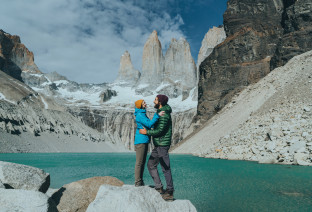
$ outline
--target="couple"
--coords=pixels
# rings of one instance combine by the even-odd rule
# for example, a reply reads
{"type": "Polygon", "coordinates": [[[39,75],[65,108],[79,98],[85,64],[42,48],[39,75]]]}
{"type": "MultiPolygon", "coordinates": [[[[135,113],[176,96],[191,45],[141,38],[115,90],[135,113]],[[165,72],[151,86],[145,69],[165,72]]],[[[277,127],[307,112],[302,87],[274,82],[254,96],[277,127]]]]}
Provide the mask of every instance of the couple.
{"type": "Polygon", "coordinates": [[[164,95],[157,95],[154,101],[155,107],[157,111],[154,115],[151,121],[146,115],[146,104],[144,100],[139,100],[135,102],[135,112],[137,127],[134,144],[135,144],[136,157],[135,172],[135,186],[144,186],[143,177],[144,168],[148,149],[148,145],[150,141],[150,136],[154,137],[153,138],[154,149],[153,149],[147,164],[148,170],[154,181],[156,190],[160,193],[165,200],[173,200],[173,195],[174,189],[170,166],[170,161],[168,152],[171,144],[172,129],[171,112],[172,112],[171,108],[167,103],[168,101],[168,97],[164,95]],[[160,162],[166,180],[167,188],[165,191],[164,189],[158,173],[157,167],[160,162]]]}

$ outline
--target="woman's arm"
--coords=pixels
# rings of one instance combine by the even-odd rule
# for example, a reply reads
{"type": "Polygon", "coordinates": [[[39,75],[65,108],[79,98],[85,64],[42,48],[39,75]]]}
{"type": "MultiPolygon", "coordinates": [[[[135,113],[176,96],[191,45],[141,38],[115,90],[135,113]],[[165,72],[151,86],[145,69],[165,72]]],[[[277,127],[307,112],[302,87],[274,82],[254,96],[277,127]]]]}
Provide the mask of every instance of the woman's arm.
{"type": "Polygon", "coordinates": [[[158,120],[160,116],[156,113],[155,113],[152,120],[151,120],[144,115],[139,114],[141,115],[139,115],[139,119],[136,120],[144,126],[148,128],[151,128],[158,120]]]}

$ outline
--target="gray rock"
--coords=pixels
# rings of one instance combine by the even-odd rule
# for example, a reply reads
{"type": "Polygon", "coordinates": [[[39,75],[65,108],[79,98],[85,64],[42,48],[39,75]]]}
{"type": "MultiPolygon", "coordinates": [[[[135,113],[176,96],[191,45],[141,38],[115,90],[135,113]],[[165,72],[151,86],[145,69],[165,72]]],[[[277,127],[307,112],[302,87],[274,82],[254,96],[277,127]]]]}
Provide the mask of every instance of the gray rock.
{"type": "Polygon", "coordinates": [[[140,77],[140,73],[139,71],[134,69],[133,64],[132,64],[130,55],[128,51],[127,51],[121,56],[120,63],[120,67],[118,73],[117,80],[116,78],[115,82],[125,82],[131,84],[133,84],[137,82],[137,81],[140,77]]]}
{"type": "Polygon", "coordinates": [[[312,110],[308,107],[304,107],[304,111],[306,112],[310,112],[312,110]]]}
{"type": "Polygon", "coordinates": [[[300,153],[295,153],[294,156],[294,161],[293,163],[297,165],[312,165],[312,164],[306,161],[308,159],[309,155],[310,154],[300,153]]]}
{"type": "Polygon", "coordinates": [[[0,211],[3,212],[12,212],[10,211],[19,212],[56,212],[57,210],[53,201],[49,200],[49,197],[41,192],[25,190],[15,189],[1,189],[0,187],[0,207],[1,205],[0,211]]]}
{"type": "Polygon", "coordinates": [[[273,164],[277,162],[278,161],[274,158],[270,156],[271,157],[264,157],[259,160],[259,163],[269,164],[273,164]]]}
{"type": "Polygon", "coordinates": [[[7,189],[8,188],[21,189],[26,190],[30,190],[39,191],[45,193],[48,189],[50,185],[50,175],[42,170],[34,167],[18,164],[0,161],[0,179],[7,189]]]}
{"type": "Polygon", "coordinates": [[[289,148],[289,153],[292,153],[290,154],[294,153],[303,148],[305,148],[306,144],[304,141],[299,141],[297,142],[292,144],[289,148]]]}
{"type": "Polygon", "coordinates": [[[178,81],[181,82],[181,86],[180,90],[187,89],[191,89],[195,87],[197,82],[197,75],[196,66],[191,54],[190,50],[190,46],[188,42],[183,38],[181,38],[177,41],[176,39],[172,39],[169,47],[165,55],[164,70],[164,81],[170,83],[174,83],[178,81]]]}
{"type": "Polygon", "coordinates": [[[147,187],[136,187],[128,185],[125,185],[121,187],[118,187],[106,185],[102,185],[99,190],[95,200],[88,206],[87,212],[110,211],[129,211],[144,212],[148,211],[177,212],[189,211],[188,212],[196,211],[196,209],[189,200],[176,200],[172,202],[168,202],[164,201],[159,193],[155,190],[151,188],[147,187]]]}
{"type": "Polygon", "coordinates": [[[302,135],[302,137],[306,137],[310,134],[307,132],[303,132],[302,135]]]}

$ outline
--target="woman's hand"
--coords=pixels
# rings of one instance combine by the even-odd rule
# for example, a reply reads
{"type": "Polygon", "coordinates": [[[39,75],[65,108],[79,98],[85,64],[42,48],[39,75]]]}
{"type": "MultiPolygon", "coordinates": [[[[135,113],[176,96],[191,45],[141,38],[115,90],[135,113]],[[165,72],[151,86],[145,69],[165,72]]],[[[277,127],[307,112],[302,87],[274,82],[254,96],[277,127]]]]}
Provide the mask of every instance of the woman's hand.
{"type": "Polygon", "coordinates": [[[161,112],[157,114],[160,116],[164,116],[165,115],[165,111],[161,111],[161,112]]]}

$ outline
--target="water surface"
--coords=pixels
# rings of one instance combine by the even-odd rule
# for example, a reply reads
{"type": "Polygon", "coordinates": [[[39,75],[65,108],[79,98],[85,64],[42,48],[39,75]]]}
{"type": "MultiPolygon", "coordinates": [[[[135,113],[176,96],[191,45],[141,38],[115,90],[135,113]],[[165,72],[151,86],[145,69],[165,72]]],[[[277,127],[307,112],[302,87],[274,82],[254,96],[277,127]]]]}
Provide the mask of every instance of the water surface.
{"type": "MultiPolygon", "coordinates": [[[[312,167],[265,164],[258,164],[254,162],[242,161],[235,161],[201,158],[188,155],[171,155],[171,162],[174,184],[176,189],[175,196],[176,199],[189,199],[199,211],[292,211],[312,211],[312,167]]],[[[51,188],[58,188],[65,184],[82,179],[95,176],[114,176],[128,184],[134,184],[134,175],[135,153],[39,153],[15,154],[0,154],[0,160],[23,164],[37,167],[43,169],[51,175],[51,188]]],[[[154,184],[146,168],[144,178],[146,184],[154,184]]],[[[163,183],[165,184],[165,180],[160,170],[163,183]]]]}

